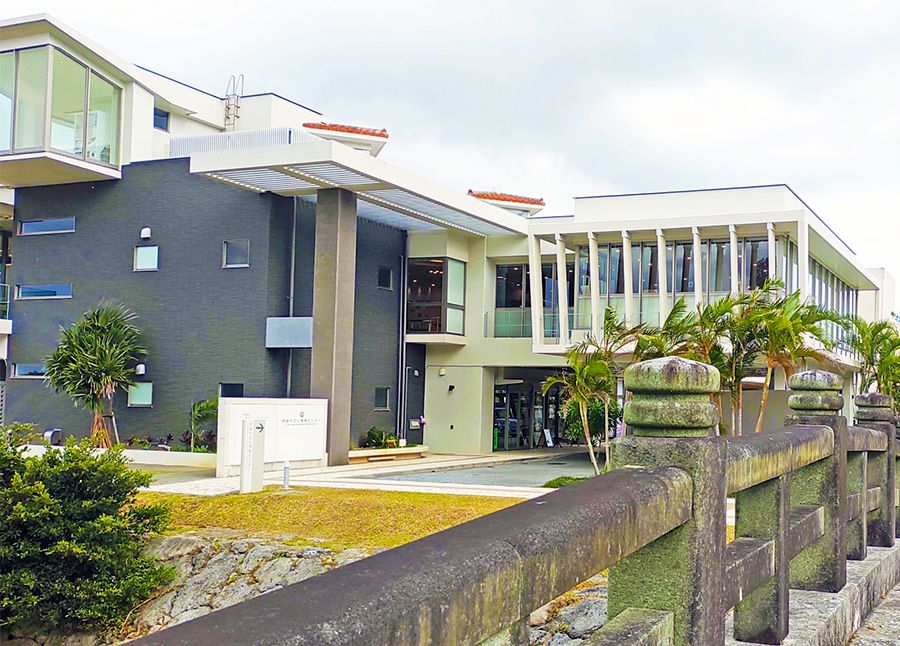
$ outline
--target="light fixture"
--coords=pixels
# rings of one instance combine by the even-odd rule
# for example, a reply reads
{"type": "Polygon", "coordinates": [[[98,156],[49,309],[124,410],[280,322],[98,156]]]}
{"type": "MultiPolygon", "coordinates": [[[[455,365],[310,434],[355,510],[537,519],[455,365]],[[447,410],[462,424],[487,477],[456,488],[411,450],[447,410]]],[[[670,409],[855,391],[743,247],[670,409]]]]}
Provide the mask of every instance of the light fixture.
{"type": "Polygon", "coordinates": [[[145,240],[151,238],[151,233],[152,235],[151,228],[149,227],[143,227],[140,231],[140,238],[145,240]]]}
{"type": "Polygon", "coordinates": [[[140,363],[135,366],[135,367],[134,371],[136,375],[141,375],[139,376],[145,375],[146,371],[146,367],[144,363],[140,363]]]}

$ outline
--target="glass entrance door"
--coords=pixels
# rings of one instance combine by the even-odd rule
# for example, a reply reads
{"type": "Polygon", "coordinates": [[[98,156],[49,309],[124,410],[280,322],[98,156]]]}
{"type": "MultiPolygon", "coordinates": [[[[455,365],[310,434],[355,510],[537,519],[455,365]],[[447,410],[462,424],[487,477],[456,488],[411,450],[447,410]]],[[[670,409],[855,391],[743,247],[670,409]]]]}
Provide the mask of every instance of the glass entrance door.
{"type": "Polygon", "coordinates": [[[534,407],[532,387],[527,384],[495,386],[494,398],[493,445],[494,450],[508,450],[533,448],[535,444],[535,435],[532,431],[534,427],[533,421],[534,407]]]}

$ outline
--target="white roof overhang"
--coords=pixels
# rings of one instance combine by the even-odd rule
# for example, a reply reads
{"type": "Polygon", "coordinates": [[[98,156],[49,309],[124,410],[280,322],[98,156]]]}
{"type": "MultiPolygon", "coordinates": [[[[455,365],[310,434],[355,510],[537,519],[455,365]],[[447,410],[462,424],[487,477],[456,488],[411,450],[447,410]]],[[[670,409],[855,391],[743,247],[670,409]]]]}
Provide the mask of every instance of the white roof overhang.
{"type": "Polygon", "coordinates": [[[415,175],[363,152],[332,141],[315,142],[195,153],[190,156],[190,172],[261,193],[269,192],[284,196],[298,196],[314,202],[319,189],[339,188],[354,192],[358,199],[358,216],[407,230],[421,231],[452,229],[479,236],[502,234],[525,234],[527,225],[524,219],[475,198],[415,175]]]}

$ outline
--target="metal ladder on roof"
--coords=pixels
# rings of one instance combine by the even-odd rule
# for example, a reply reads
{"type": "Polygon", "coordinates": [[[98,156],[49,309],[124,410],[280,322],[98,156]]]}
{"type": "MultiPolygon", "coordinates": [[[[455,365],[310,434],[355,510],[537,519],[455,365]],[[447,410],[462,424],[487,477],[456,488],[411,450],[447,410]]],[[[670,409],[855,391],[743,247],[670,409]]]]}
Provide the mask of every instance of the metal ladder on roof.
{"type": "Polygon", "coordinates": [[[240,114],[240,100],[243,93],[244,79],[244,74],[236,75],[232,75],[229,80],[226,88],[225,101],[225,120],[224,122],[226,131],[234,131],[240,114]]]}

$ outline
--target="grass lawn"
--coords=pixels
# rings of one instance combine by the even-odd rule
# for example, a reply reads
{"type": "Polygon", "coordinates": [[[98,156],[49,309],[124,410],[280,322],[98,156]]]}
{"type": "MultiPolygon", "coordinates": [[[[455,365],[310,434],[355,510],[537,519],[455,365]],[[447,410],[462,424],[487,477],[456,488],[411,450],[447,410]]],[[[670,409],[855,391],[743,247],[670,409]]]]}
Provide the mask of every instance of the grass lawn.
{"type": "Polygon", "coordinates": [[[178,530],[212,527],[236,529],[258,534],[292,534],[294,543],[313,543],[340,549],[349,547],[378,548],[394,547],[512,505],[520,501],[507,498],[365,490],[316,488],[294,488],[287,492],[272,488],[256,494],[211,496],[141,492],[138,501],[148,503],[167,503],[172,510],[171,523],[178,530]]]}
{"type": "Polygon", "coordinates": [[[588,477],[564,476],[559,476],[543,484],[542,487],[549,488],[559,488],[580,482],[586,480],[588,477]]]}

